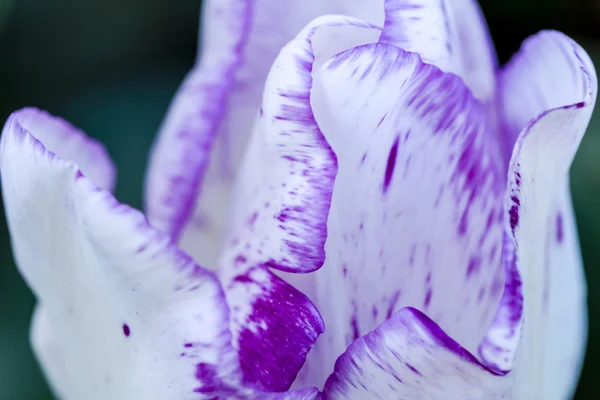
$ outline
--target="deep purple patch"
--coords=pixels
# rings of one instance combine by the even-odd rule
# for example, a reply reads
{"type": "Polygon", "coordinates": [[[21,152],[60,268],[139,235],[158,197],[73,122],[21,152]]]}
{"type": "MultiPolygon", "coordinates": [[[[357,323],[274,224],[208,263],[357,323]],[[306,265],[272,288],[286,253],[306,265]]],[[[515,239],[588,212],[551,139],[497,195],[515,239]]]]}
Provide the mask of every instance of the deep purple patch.
{"type": "Polygon", "coordinates": [[[399,135],[395,140],[390,150],[388,157],[384,178],[383,189],[383,193],[386,193],[389,187],[394,171],[398,152],[399,140],[399,135]]]}
{"type": "Polygon", "coordinates": [[[123,324],[122,328],[123,332],[126,337],[129,337],[131,333],[130,327],[126,324],[123,324]]]}
{"type": "Polygon", "coordinates": [[[288,390],[305,360],[306,355],[318,337],[324,330],[323,322],[315,307],[306,296],[273,274],[268,272],[268,283],[261,280],[254,281],[252,270],[235,278],[233,282],[254,285],[264,291],[252,302],[252,310],[245,324],[253,327],[242,329],[239,335],[239,358],[245,382],[266,391],[284,391],[288,390]]]}

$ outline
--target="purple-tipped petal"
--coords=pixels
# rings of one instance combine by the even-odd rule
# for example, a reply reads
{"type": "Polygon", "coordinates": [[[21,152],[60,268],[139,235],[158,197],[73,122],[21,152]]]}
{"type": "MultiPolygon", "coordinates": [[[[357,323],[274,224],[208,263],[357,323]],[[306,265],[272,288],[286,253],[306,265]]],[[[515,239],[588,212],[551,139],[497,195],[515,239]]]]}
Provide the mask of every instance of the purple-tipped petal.
{"type": "Polygon", "coordinates": [[[53,116],[46,112],[35,108],[24,108],[18,112],[18,119],[21,125],[32,131],[36,132],[38,140],[42,141],[47,150],[57,154],[61,157],[77,164],[82,173],[97,186],[109,191],[114,189],[116,178],[116,170],[110,158],[103,145],[66,121],[53,116]]]}
{"type": "Polygon", "coordinates": [[[518,398],[512,396],[513,376],[499,376],[477,361],[475,357],[446,334],[441,328],[425,315],[416,309],[406,308],[395,314],[375,330],[353,342],[336,362],[334,371],[325,384],[323,400],[353,399],[370,400],[422,399],[435,400],[460,399],[501,399],[518,398]]]}
{"type": "Polygon", "coordinates": [[[184,82],[171,106],[153,150],[146,186],[146,209],[151,224],[178,240],[183,249],[204,265],[214,268],[224,241],[232,187],[250,136],[254,119],[258,113],[267,73],[280,50],[312,19],[322,15],[336,13],[358,17],[379,26],[383,26],[383,0],[360,0],[326,1],[315,0],[284,2],[277,0],[210,0],[205,2],[199,59],[197,63],[184,82]]]}
{"type": "Polygon", "coordinates": [[[326,57],[370,38],[374,40],[379,33],[367,24],[347,17],[327,16],[315,20],[281,51],[267,80],[262,106],[238,179],[231,221],[231,237],[219,266],[222,275],[233,283],[227,287],[228,300],[232,308],[233,331],[246,381],[257,383],[261,389],[280,391],[289,387],[303,363],[306,354],[324,328],[319,314],[308,298],[284,281],[272,274],[268,269],[300,273],[314,271],[323,264],[325,257],[324,245],[327,234],[327,218],[337,166],[335,157],[314,119],[310,98],[315,48],[326,57]],[[352,42],[330,41],[326,35],[319,39],[319,32],[333,28],[354,29],[365,34],[348,35],[352,42]]]}
{"type": "Polygon", "coordinates": [[[385,25],[380,39],[381,43],[390,43],[404,50],[419,53],[424,62],[438,67],[444,71],[454,73],[461,77],[476,97],[486,103],[493,101],[495,90],[495,82],[496,56],[486,23],[476,0],[385,0],[385,25]]]}
{"type": "MultiPolygon", "coordinates": [[[[505,206],[508,213],[507,226],[516,250],[516,263],[521,277],[524,296],[523,335],[516,361],[524,398],[570,398],[579,373],[586,339],[586,292],[576,228],[570,200],[568,173],[572,161],[590,119],[596,101],[597,81],[595,70],[587,54],[575,42],[559,32],[544,32],[527,40],[521,51],[503,73],[503,102],[508,124],[508,137],[515,137],[517,129],[522,129],[512,152],[505,206]]],[[[506,314],[506,307],[500,307],[499,314],[480,350],[483,360],[509,370],[515,357],[514,349],[520,338],[502,330],[496,331],[497,326],[508,326],[501,314],[506,314]]],[[[510,307],[510,291],[506,292],[503,303],[510,307]]]]}
{"type": "Polygon", "coordinates": [[[499,166],[494,163],[494,148],[488,140],[489,126],[483,107],[456,76],[445,74],[434,66],[423,64],[418,56],[385,43],[358,47],[335,56],[316,72],[312,100],[317,122],[337,156],[339,168],[336,177],[328,223],[327,258],[324,267],[316,273],[312,284],[317,307],[322,314],[327,328],[307,362],[308,373],[306,384],[319,384],[317,380],[331,370],[334,360],[353,340],[378,326],[400,308],[411,306],[425,311],[456,340],[470,350],[475,350],[493,316],[502,292],[503,279],[502,256],[502,209],[503,179],[499,166]]]}
{"type": "MultiPolygon", "coordinates": [[[[97,399],[202,399],[231,394],[241,378],[235,352],[230,342],[228,309],[221,286],[214,275],[195,264],[188,256],[176,249],[167,236],[149,226],[141,213],[117,202],[111,194],[95,185],[71,162],[62,160],[70,156],[88,166],[93,154],[97,155],[97,144],[79,133],[76,141],[60,140],[62,133],[54,130],[58,120],[37,111],[27,109],[13,114],[5,124],[0,145],[0,167],[3,197],[17,265],[37,298],[38,304],[32,328],[32,342],[38,357],[58,396],[64,400],[97,399]]],[[[91,175],[100,181],[112,171],[109,160],[103,154],[95,159],[91,175]]]]}

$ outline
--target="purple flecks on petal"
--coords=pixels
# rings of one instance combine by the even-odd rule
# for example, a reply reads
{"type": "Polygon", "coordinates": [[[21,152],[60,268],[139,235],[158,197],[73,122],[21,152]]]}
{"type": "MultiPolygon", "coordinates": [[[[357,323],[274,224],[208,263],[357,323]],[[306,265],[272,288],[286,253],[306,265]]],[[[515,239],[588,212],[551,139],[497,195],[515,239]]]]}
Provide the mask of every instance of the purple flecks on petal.
{"type": "Polygon", "coordinates": [[[489,294],[478,303],[474,300],[482,286],[489,287],[497,274],[502,278],[500,251],[492,252],[491,248],[502,240],[503,220],[495,218],[503,206],[503,194],[506,183],[498,150],[489,138],[494,132],[494,124],[487,118],[484,106],[475,99],[460,79],[422,62],[417,56],[388,45],[380,43],[356,47],[333,57],[315,74],[314,101],[324,107],[315,107],[316,119],[338,157],[339,165],[329,219],[330,229],[327,239],[327,265],[319,273],[329,277],[316,281],[318,306],[329,328],[317,346],[321,364],[331,365],[343,349],[337,343],[346,343],[357,326],[362,336],[398,309],[407,306],[425,308],[447,332],[470,349],[476,350],[497,305],[501,293],[489,294]],[[332,291],[347,299],[334,302],[326,301],[332,291]],[[338,265],[347,265],[347,276],[341,280],[338,265]],[[381,312],[373,319],[373,305],[381,312]],[[361,165],[362,157],[367,150],[369,155],[361,165]],[[356,77],[350,76],[357,67],[356,77]]]}

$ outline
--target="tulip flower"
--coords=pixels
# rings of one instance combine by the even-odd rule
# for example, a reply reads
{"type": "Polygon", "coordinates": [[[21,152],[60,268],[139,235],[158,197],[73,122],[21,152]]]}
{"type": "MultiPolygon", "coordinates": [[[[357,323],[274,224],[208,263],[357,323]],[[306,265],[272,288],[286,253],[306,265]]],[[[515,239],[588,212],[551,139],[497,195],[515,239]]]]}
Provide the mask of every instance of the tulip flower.
{"type": "Polygon", "coordinates": [[[168,399],[565,399],[571,395],[579,374],[586,340],[586,296],[577,234],[569,191],[568,170],[592,114],[598,86],[594,67],[584,50],[563,34],[549,30],[530,37],[507,65],[498,67],[486,26],[476,2],[469,0],[259,0],[206,0],[200,57],[175,97],[152,151],[147,181],[145,215],[113,198],[115,170],[103,146],[63,120],[31,107],[12,113],[3,129],[0,152],[2,189],[16,264],[37,298],[31,333],[33,348],[58,398],[67,400],[168,399]]]}

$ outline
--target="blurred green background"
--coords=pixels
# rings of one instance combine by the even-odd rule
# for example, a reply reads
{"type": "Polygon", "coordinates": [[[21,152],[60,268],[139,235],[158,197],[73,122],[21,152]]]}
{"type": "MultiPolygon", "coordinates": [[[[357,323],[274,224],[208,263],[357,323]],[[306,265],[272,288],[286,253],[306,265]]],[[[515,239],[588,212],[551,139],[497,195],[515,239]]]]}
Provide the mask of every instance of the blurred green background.
{"type": "MultiPolygon", "coordinates": [[[[195,55],[199,0],[0,0],[0,120],[4,121],[11,111],[27,105],[37,106],[67,119],[104,142],[119,168],[117,198],[140,208],[143,179],[147,153],[157,127],[175,90],[192,63],[195,55]]],[[[597,399],[600,392],[600,285],[600,156],[600,106],[575,161],[572,173],[572,186],[589,286],[590,327],[588,352],[576,399],[597,399]]],[[[29,348],[28,327],[34,300],[13,265],[4,215],[0,212],[0,400],[43,400],[52,398],[29,348]]],[[[527,36],[543,29],[558,29],[575,38],[588,50],[596,64],[600,66],[600,0],[481,0],[501,61],[505,62],[527,36]]]]}

